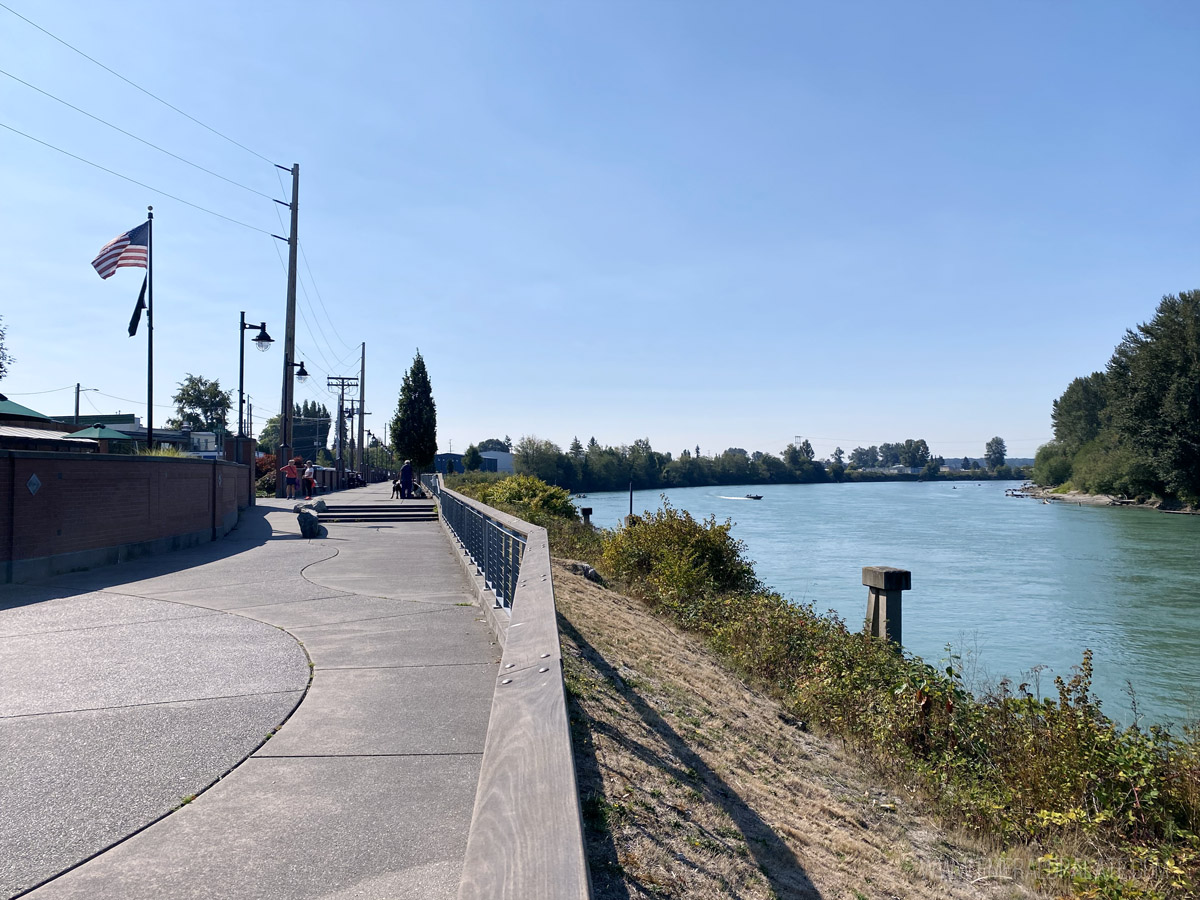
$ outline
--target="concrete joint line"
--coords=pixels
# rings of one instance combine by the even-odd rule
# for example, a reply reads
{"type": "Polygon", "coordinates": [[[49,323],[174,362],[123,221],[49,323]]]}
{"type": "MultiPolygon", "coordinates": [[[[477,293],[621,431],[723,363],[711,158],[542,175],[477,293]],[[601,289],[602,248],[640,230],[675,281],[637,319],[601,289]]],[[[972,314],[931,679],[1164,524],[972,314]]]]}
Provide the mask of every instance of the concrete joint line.
{"type": "Polygon", "coordinates": [[[0,635],[0,641],[18,638],[55,634],[77,633],[91,631],[164,622],[185,621],[200,618],[206,618],[214,616],[221,611],[205,608],[206,612],[191,616],[166,617],[125,622],[57,629],[37,632],[23,632],[19,634],[0,635]]]}
{"type": "Polygon", "coordinates": [[[341,625],[373,621],[380,621],[392,619],[409,618],[426,615],[431,615],[443,613],[455,607],[448,606],[443,609],[428,609],[415,612],[401,613],[383,616],[368,617],[316,624],[303,623],[275,626],[284,629],[309,629],[335,627],[341,625]]]}
{"type": "Polygon", "coordinates": [[[226,695],[211,697],[169,699],[143,703],[46,711],[11,715],[0,715],[0,720],[10,720],[57,715],[69,715],[79,713],[176,705],[187,703],[204,703],[225,700],[275,696],[304,693],[307,688],[296,688],[288,690],[255,692],[244,694],[226,695]]]}
{"type": "Polygon", "coordinates": [[[265,606],[288,605],[299,603],[314,602],[323,600],[338,599],[343,597],[358,596],[347,592],[340,592],[325,596],[298,600],[286,601],[274,601],[229,608],[219,611],[231,613],[236,613],[241,610],[261,608],[265,606]]]}

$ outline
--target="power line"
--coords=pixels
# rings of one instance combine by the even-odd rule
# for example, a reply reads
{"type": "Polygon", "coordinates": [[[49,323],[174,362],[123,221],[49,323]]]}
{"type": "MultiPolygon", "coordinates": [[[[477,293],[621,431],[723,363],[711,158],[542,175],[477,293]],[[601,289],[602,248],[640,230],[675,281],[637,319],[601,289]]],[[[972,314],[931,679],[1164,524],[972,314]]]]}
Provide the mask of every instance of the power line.
{"type": "MultiPolygon", "coordinates": [[[[118,396],[108,394],[97,389],[96,388],[95,392],[110,398],[136,404],[143,404],[145,399],[139,400],[135,400],[127,398],[122,398],[118,396]]],[[[162,409],[175,409],[174,404],[153,404],[154,407],[162,409]]]]}
{"type": "Polygon", "coordinates": [[[35,392],[9,392],[7,396],[28,396],[59,392],[66,390],[73,390],[75,386],[73,385],[68,385],[68,386],[61,388],[35,392]]]}
{"type": "Polygon", "coordinates": [[[336,328],[327,308],[324,303],[309,265],[303,243],[301,243],[300,248],[301,254],[304,260],[305,266],[323,311],[325,312],[326,318],[329,322],[335,336],[348,350],[353,351],[357,349],[353,347],[342,339],[336,328]]]}
{"type": "Polygon", "coordinates": [[[116,125],[42,89],[0,68],[0,73],[82,114],[114,130],[192,167],[235,186],[269,200],[275,200],[271,196],[220,174],[189,160],[125,130],[116,125]]]}
{"type": "Polygon", "coordinates": [[[80,50],[36,23],[12,9],[0,1],[0,8],[4,9],[71,50],[133,87],[214,134],[268,163],[273,164],[273,161],[204,123],[129,79],[80,50]]]}
{"type": "Polygon", "coordinates": [[[198,205],[174,195],[151,186],[91,161],[23,132],[0,121],[0,127],[17,134],[37,143],[112,175],[193,208],[251,230],[270,236],[271,232],[246,223],[198,205]]]}
{"type": "MultiPolygon", "coordinates": [[[[302,304],[297,306],[302,321],[314,343],[314,349],[324,362],[327,369],[334,369],[320,348],[318,334],[320,334],[331,355],[336,356],[331,344],[321,330],[316,312],[303,279],[297,279],[304,300],[312,314],[317,328],[315,333],[306,316],[302,304]]],[[[299,249],[304,257],[305,265],[309,272],[309,278],[324,310],[324,304],[309,266],[303,244],[299,244],[299,249]]],[[[285,229],[279,205],[275,205],[275,210],[281,231],[285,229]]],[[[326,317],[330,322],[330,327],[343,345],[349,347],[339,336],[326,308],[326,317]]],[[[286,273],[287,267],[283,260],[281,251],[277,243],[276,250],[281,266],[286,273]]],[[[279,170],[275,170],[282,191],[286,196],[287,190],[283,183],[279,170]]]]}

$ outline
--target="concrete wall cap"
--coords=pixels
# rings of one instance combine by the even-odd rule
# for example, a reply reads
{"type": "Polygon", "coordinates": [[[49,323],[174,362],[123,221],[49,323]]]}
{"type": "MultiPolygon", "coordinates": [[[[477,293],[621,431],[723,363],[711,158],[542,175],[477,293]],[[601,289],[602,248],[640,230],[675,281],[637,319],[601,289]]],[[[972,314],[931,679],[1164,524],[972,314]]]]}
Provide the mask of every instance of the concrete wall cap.
{"type": "Polygon", "coordinates": [[[911,590],[911,571],[903,569],[885,566],[871,566],[862,568],[862,585],[888,591],[897,590],[911,590]]]}

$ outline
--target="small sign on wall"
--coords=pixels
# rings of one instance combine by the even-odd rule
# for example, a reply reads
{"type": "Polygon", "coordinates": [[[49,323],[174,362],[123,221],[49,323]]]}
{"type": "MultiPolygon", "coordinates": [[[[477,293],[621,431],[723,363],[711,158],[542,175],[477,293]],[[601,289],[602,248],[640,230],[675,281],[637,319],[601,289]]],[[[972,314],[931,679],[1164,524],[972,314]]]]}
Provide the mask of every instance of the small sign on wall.
{"type": "Polygon", "coordinates": [[[36,474],[33,474],[27,482],[27,486],[31,494],[32,495],[36,495],[41,485],[41,481],[36,474]]]}

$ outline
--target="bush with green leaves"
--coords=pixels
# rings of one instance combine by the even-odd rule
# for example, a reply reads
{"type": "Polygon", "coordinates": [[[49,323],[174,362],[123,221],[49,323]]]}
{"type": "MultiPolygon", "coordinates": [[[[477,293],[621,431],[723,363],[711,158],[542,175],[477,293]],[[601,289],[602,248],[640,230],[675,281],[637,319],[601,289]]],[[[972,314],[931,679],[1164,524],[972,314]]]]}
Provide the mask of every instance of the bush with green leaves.
{"type": "Polygon", "coordinates": [[[585,559],[677,624],[703,636],[732,670],[778,699],[792,713],[851,741],[896,779],[920,787],[946,820],[1002,844],[1020,843],[1041,849],[1036,872],[1050,890],[1072,889],[1080,897],[1167,898],[1195,896],[1200,877],[1200,733],[1192,726],[1177,737],[1164,728],[1120,728],[1104,715],[1092,691],[1092,657],[1088,651],[1072,677],[1055,679],[1056,696],[1044,698],[1026,683],[1014,688],[1007,680],[978,697],[964,688],[961,661],[948,650],[947,662],[938,668],[889,644],[762,588],[729,522],[699,521],[665,503],[662,508],[617,531],[602,532],[585,559]]]}
{"type": "Polygon", "coordinates": [[[731,521],[718,525],[714,516],[699,522],[687,512],[674,509],[664,497],[662,509],[634,519],[629,527],[605,534],[602,559],[606,569],[618,578],[643,586],[643,595],[657,604],[678,605],[692,598],[716,592],[747,592],[760,587],[751,564],[744,556],[745,545],[730,536],[731,521]]]}

